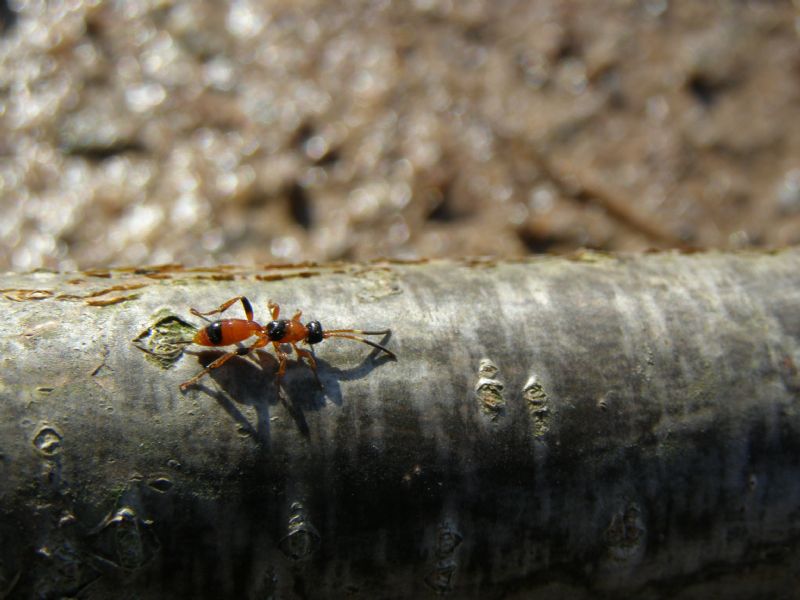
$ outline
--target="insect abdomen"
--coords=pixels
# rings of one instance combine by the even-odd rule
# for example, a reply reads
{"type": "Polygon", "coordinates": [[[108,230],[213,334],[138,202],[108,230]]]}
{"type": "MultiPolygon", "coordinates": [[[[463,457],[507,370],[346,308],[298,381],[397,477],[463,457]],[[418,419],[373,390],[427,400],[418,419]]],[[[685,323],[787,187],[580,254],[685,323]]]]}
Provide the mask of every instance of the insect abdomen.
{"type": "Polygon", "coordinates": [[[252,336],[259,327],[257,324],[251,321],[240,319],[226,319],[213,322],[197,332],[193,341],[198,345],[209,346],[224,346],[234,344],[242,341],[252,336]]]}

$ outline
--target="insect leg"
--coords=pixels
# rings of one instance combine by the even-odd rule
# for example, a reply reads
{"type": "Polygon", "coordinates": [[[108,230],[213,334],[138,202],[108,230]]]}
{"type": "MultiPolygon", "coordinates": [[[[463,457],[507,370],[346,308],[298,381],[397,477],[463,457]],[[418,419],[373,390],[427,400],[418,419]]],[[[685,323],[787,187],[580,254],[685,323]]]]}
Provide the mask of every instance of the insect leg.
{"type": "Polygon", "coordinates": [[[268,308],[269,308],[272,320],[277,320],[279,316],[280,312],[280,308],[278,304],[273,302],[272,300],[268,300],[268,308]]]}
{"type": "Polygon", "coordinates": [[[253,310],[251,304],[247,298],[243,296],[237,296],[227,301],[214,310],[206,312],[201,312],[194,308],[190,308],[191,314],[204,318],[207,316],[224,312],[226,310],[231,306],[238,301],[241,301],[248,320],[253,320],[253,310]]]}
{"type": "Polygon", "coordinates": [[[277,396],[280,400],[280,388],[281,380],[286,371],[287,361],[287,354],[281,350],[281,344],[278,342],[272,342],[279,361],[279,366],[276,375],[275,383],[277,396]]]}
{"type": "Polygon", "coordinates": [[[291,343],[292,346],[300,359],[305,359],[308,365],[311,369],[313,373],[317,383],[322,390],[323,386],[319,378],[317,371],[317,367],[315,359],[312,352],[304,349],[299,348],[295,343],[291,343]]]}
{"type": "Polygon", "coordinates": [[[244,356],[248,354],[255,348],[263,347],[267,343],[267,339],[259,337],[254,343],[246,347],[241,347],[229,352],[218,358],[211,363],[203,370],[189,380],[180,384],[180,389],[185,390],[196,382],[210,371],[219,367],[235,356],[244,356]]]}

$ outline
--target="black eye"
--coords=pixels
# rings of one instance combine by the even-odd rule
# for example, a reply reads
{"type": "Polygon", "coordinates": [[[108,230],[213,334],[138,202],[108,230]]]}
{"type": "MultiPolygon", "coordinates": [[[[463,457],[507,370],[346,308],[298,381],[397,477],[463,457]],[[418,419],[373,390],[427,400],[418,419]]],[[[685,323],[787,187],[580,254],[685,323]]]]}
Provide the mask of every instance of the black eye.
{"type": "Polygon", "coordinates": [[[309,344],[313,344],[321,342],[324,338],[323,333],[323,329],[319,321],[312,321],[307,324],[307,340],[306,340],[309,344]]]}
{"type": "Polygon", "coordinates": [[[220,344],[222,341],[222,329],[220,321],[215,321],[206,327],[206,333],[209,340],[212,344],[220,344]]]}

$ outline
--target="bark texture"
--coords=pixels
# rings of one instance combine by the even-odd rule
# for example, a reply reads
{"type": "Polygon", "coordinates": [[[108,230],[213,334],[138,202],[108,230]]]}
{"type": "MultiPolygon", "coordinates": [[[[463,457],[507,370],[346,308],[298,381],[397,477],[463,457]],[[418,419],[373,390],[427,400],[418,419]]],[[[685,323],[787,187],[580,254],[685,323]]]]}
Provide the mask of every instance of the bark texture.
{"type": "Polygon", "coordinates": [[[487,262],[343,265],[187,270],[175,266],[72,274],[2,275],[4,319],[0,331],[0,597],[20,598],[223,598],[424,598],[444,594],[456,598],[605,598],[796,597],[800,572],[800,251],[767,254],[660,254],[625,258],[593,254],[510,263],[487,262]],[[176,344],[200,324],[188,307],[208,310],[241,293],[253,300],[257,320],[267,321],[266,300],[280,302],[287,317],[298,307],[327,327],[392,328],[384,343],[399,356],[395,362],[354,341],[328,340],[316,347],[322,392],[307,367],[290,363],[280,400],[274,385],[274,353],[234,359],[183,394],[178,387],[218,354],[176,344]]]}

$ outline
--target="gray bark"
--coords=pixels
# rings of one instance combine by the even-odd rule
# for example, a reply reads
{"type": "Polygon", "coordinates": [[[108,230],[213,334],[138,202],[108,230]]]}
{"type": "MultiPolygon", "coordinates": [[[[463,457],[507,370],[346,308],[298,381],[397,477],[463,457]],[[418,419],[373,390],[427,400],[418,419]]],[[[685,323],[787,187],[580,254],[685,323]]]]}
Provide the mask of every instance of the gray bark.
{"type": "Polygon", "coordinates": [[[186,270],[177,267],[75,274],[38,273],[2,276],[4,318],[0,331],[0,596],[115,598],[327,598],[476,597],[600,598],[796,597],[798,584],[800,513],[800,251],[769,254],[661,254],[636,257],[582,256],[503,262],[299,266],[291,268],[186,270]],[[253,300],[258,321],[267,321],[266,300],[281,302],[286,317],[299,307],[326,327],[392,328],[384,344],[399,355],[396,362],[355,341],[327,340],[316,348],[322,392],[307,367],[290,362],[280,399],[274,385],[274,353],[235,358],[183,394],[177,387],[218,354],[174,343],[202,324],[188,309],[208,310],[241,293],[253,300]]]}

